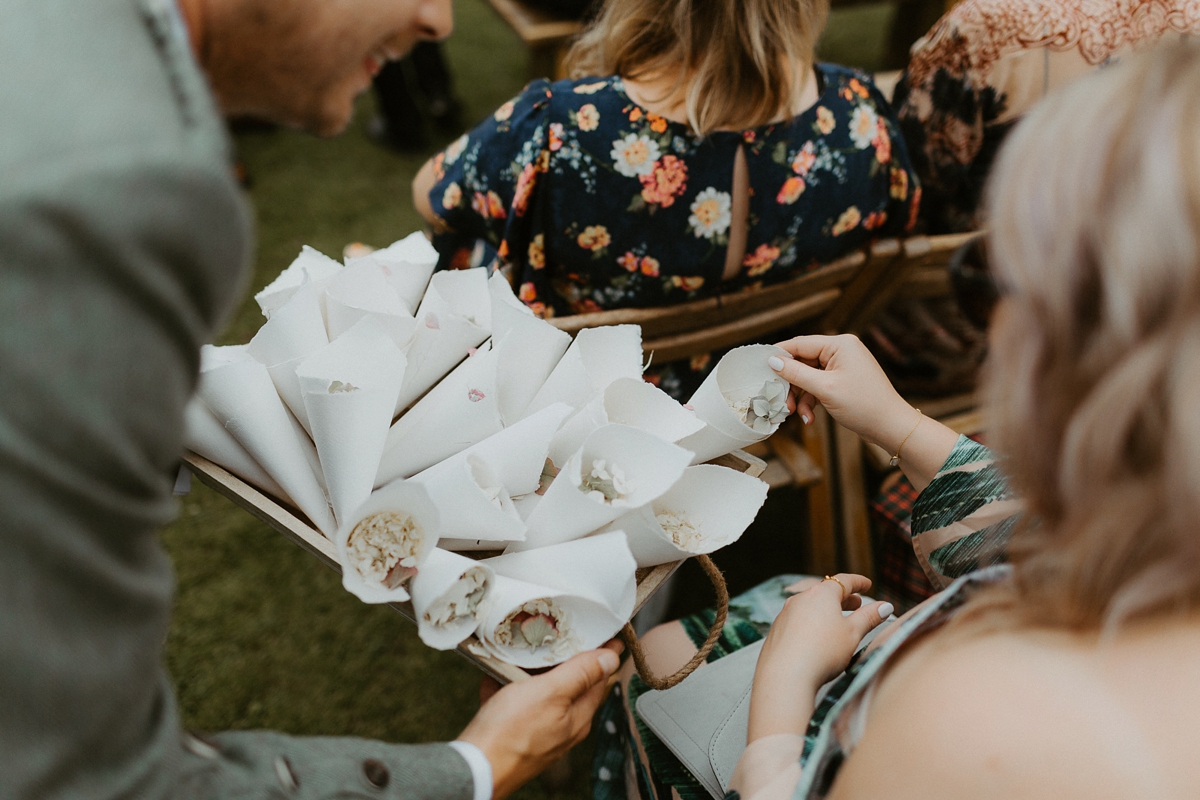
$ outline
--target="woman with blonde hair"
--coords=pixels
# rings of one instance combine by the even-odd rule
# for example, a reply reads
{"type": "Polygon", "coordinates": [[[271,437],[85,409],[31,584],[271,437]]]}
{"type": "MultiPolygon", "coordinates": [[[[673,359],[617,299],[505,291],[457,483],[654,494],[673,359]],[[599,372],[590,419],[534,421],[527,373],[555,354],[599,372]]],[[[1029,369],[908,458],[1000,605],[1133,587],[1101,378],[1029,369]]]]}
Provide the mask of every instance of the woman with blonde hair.
{"type": "MultiPolygon", "coordinates": [[[[783,344],[795,359],[771,364],[798,389],[798,412],[807,416],[818,401],[843,425],[890,451],[921,492],[913,517],[914,545],[941,592],[885,630],[848,668],[858,641],[887,615],[886,604],[859,604],[869,580],[847,573],[811,584],[786,601],[765,636],[751,694],[748,744],[730,784],[744,800],[802,797],[869,798],[1190,798],[1200,796],[1195,724],[1200,704],[1200,450],[1200,88],[1200,48],[1177,43],[1082,79],[1038,108],[1017,128],[999,157],[989,203],[993,264],[1004,292],[992,328],[992,352],[986,373],[990,436],[998,456],[923,416],[898,396],[864,347],[853,337],[799,337],[783,344]],[[816,688],[832,678],[833,688],[816,704],[816,688]]],[[[686,624],[670,623],[645,637],[660,671],[674,669],[695,651],[686,624]]],[[[734,614],[732,635],[755,641],[752,610],[734,614]]],[[[656,749],[643,735],[634,739],[642,754],[656,749]]],[[[634,676],[628,694],[641,691],[634,676]]]]}
{"type": "Polygon", "coordinates": [[[609,0],[567,57],[571,80],[537,81],[424,166],[414,182],[414,204],[433,227],[442,268],[470,266],[478,242],[485,242],[511,270],[520,298],[540,316],[562,315],[625,307],[651,307],[687,301],[754,284],[780,281],[860,247],[873,237],[902,233],[914,218],[919,194],[889,106],[864,73],[814,61],[814,48],[827,16],[828,0],[609,0]]]}

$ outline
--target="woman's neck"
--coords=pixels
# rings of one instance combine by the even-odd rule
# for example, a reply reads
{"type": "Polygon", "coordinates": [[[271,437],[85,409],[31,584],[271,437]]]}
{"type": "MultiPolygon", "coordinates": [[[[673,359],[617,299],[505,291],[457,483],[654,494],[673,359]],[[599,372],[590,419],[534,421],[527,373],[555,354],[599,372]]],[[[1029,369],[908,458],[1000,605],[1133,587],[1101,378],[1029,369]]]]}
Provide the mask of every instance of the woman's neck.
{"type": "MultiPolygon", "coordinates": [[[[687,124],[688,120],[685,100],[674,93],[678,79],[678,72],[660,72],[655,74],[634,79],[621,76],[626,93],[632,101],[648,111],[672,121],[687,124]]],[[[799,115],[816,103],[819,96],[816,72],[811,64],[797,64],[795,68],[796,80],[801,89],[787,106],[777,110],[767,124],[781,122],[799,115]]],[[[741,131],[745,126],[734,126],[721,127],[720,130],[741,131]]]]}

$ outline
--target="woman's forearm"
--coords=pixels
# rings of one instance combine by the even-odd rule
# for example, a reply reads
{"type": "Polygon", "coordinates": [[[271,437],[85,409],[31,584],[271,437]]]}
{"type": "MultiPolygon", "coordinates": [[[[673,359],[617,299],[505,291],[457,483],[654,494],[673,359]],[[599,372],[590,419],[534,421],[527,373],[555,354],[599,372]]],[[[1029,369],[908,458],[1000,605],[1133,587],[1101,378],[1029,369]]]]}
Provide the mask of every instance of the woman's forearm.
{"type": "Polygon", "coordinates": [[[904,439],[907,432],[899,433],[889,442],[879,442],[891,454],[899,453],[898,465],[918,492],[923,491],[933,479],[946,461],[959,438],[958,434],[936,420],[921,415],[913,408],[911,433],[904,439]]]}
{"type": "Polygon", "coordinates": [[[791,734],[802,735],[813,712],[816,693],[815,687],[797,685],[785,671],[781,670],[779,675],[772,674],[770,670],[756,670],[751,697],[747,738],[748,744],[765,737],[780,734],[791,734]]]}
{"type": "Polygon", "coordinates": [[[790,800],[800,777],[800,758],[805,743],[802,735],[782,734],[756,740],[744,750],[736,766],[727,789],[738,793],[742,800],[790,800]]]}

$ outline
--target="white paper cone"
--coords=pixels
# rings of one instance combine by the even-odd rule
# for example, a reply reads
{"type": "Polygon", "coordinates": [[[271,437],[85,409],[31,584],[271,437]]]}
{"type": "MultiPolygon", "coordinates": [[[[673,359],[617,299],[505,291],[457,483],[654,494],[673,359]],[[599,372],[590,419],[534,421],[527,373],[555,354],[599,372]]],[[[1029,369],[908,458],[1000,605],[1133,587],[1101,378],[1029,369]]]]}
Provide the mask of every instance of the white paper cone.
{"type": "Polygon", "coordinates": [[[551,439],[563,421],[572,411],[566,404],[555,404],[497,433],[421,473],[418,477],[429,477],[443,470],[448,470],[471,455],[477,455],[486,462],[513,498],[533,493],[538,489],[551,439]]]}
{"type": "Polygon", "coordinates": [[[530,316],[513,317],[503,337],[493,337],[498,354],[498,387],[501,419],[506,426],[514,424],[524,417],[526,409],[571,344],[571,337],[543,320],[530,316]]]}
{"type": "Polygon", "coordinates": [[[628,511],[651,502],[665,492],[680,478],[691,459],[691,452],[637,429],[621,425],[607,425],[592,433],[578,452],[570,458],[527,520],[528,530],[525,541],[510,545],[509,552],[523,551],[577,539],[611,522],[628,511]],[[601,460],[609,471],[620,470],[630,491],[610,501],[600,499],[580,488],[584,476],[601,460]]]}
{"type": "Polygon", "coordinates": [[[634,325],[618,325],[581,330],[525,411],[526,416],[556,402],[564,402],[577,409],[582,407],[597,393],[620,377],[640,378],[642,373],[641,327],[634,325]]]}
{"type": "Polygon", "coordinates": [[[472,269],[437,273],[432,279],[416,314],[417,328],[406,354],[408,358],[408,372],[397,406],[402,411],[441,380],[465,358],[471,349],[479,346],[488,338],[491,328],[491,301],[485,270],[472,269]]]}
{"type": "Polygon", "coordinates": [[[496,272],[489,278],[488,286],[491,299],[492,331],[493,337],[496,341],[500,341],[516,322],[524,318],[530,318],[534,317],[531,309],[525,305],[513,294],[511,285],[502,273],[496,272]]]}
{"type": "Polygon", "coordinates": [[[495,570],[497,577],[487,612],[478,630],[484,649],[503,660],[524,668],[543,667],[562,662],[580,652],[601,646],[619,631],[632,614],[636,596],[636,566],[622,533],[615,532],[531,551],[500,556],[483,562],[495,570]],[[562,643],[556,648],[541,646],[535,649],[503,643],[498,630],[512,612],[537,599],[551,600],[564,613],[562,643]]]}
{"type": "Polygon", "coordinates": [[[737,541],[752,522],[766,498],[768,487],[765,482],[728,468],[715,465],[700,465],[687,468],[678,482],[660,497],[649,504],[619,518],[610,525],[610,530],[623,530],[639,567],[649,567],[711,552],[737,541]],[[678,543],[662,522],[676,530],[683,544],[678,543]]]}
{"type": "Polygon", "coordinates": [[[465,359],[471,350],[481,345],[489,337],[486,330],[456,315],[449,313],[424,312],[417,319],[417,327],[411,343],[406,351],[409,366],[397,405],[399,412],[411,405],[448,374],[465,359]]]}
{"type": "Polygon", "coordinates": [[[345,333],[303,361],[296,370],[335,517],[340,523],[371,494],[405,368],[405,358],[376,319],[367,316],[345,333]]]}
{"type": "Polygon", "coordinates": [[[298,423],[283,404],[264,366],[250,356],[244,347],[223,347],[205,346],[202,350],[199,396],[222,424],[260,465],[270,474],[293,502],[327,537],[336,530],[333,515],[313,467],[314,463],[319,465],[315,448],[298,423]]]}
{"type": "Polygon", "coordinates": [[[563,464],[582,444],[588,434],[605,424],[623,424],[651,433],[666,441],[674,443],[702,429],[704,425],[695,415],[664,392],[639,378],[618,378],[607,387],[566,423],[552,442],[549,456],[555,464],[563,464]]]}
{"type": "Polygon", "coordinates": [[[273,313],[287,303],[298,289],[305,285],[311,284],[317,286],[337,274],[343,265],[305,244],[300,254],[275,280],[256,295],[255,299],[264,314],[269,320],[273,313]]]}
{"type": "Polygon", "coordinates": [[[433,276],[418,308],[418,318],[423,312],[452,313],[462,317],[486,330],[490,333],[492,328],[491,319],[492,296],[489,288],[487,271],[483,269],[468,269],[443,271],[433,276]]]}
{"type": "Polygon", "coordinates": [[[548,457],[556,467],[561,468],[582,446],[584,442],[594,431],[610,423],[605,407],[604,393],[598,393],[585,406],[569,417],[552,440],[549,448],[548,457]]]}
{"type": "Polygon", "coordinates": [[[409,347],[418,326],[410,310],[389,283],[382,267],[369,258],[357,260],[330,280],[325,290],[325,304],[329,338],[334,340],[366,316],[374,317],[387,332],[398,348],[409,347]]]}
{"type": "Polygon", "coordinates": [[[307,433],[312,435],[295,369],[306,357],[327,345],[329,341],[317,289],[306,285],[297,290],[285,304],[275,310],[271,317],[258,331],[247,346],[248,352],[265,366],[282,399],[307,433]]]}
{"type": "MultiPolygon", "coordinates": [[[[451,468],[434,473],[428,471],[412,478],[410,482],[424,485],[434,503],[440,510],[441,532],[444,541],[448,539],[483,540],[492,541],[492,549],[502,549],[506,542],[524,539],[526,527],[512,503],[511,497],[491,468],[476,454],[455,463],[451,468]]],[[[456,549],[447,544],[446,549],[456,549]]]]}
{"type": "Polygon", "coordinates": [[[451,650],[473,633],[487,609],[487,594],[495,583],[495,575],[490,566],[436,547],[416,576],[411,579],[409,587],[421,640],[430,647],[440,650],[451,650]],[[482,598],[476,597],[473,611],[465,592],[468,586],[484,593],[482,598]]]}
{"type": "Polygon", "coordinates": [[[270,495],[290,503],[290,499],[278,484],[228,431],[198,397],[193,397],[185,408],[184,420],[185,424],[184,443],[188,449],[219,465],[270,495]]]}
{"type": "Polygon", "coordinates": [[[390,283],[411,313],[415,312],[426,290],[439,258],[439,254],[422,232],[414,233],[369,256],[382,266],[390,283]]]}
{"type": "Polygon", "coordinates": [[[521,496],[514,500],[514,505],[522,519],[527,521],[533,511],[543,498],[543,496],[532,492],[521,496]]]}
{"type": "Polygon", "coordinates": [[[390,589],[384,581],[391,570],[407,567],[420,573],[436,544],[439,533],[439,514],[423,486],[400,480],[392,483],[375,492],[338,528],[335,539],[343,575],[343,586],[362,601],[368,603],[402,602],[411,598],[403,584],[390,589]]]}
{"type": "Polygon", "coordinates": [[[697,417],[707,424],[704,428],[680,441],[679,445],[694,452],[693,465],[704,462],[767,438],[778,429],[778,423],[772,425],[764,432],[757,432],[747,425],[726,399],[743,402],[759,394],[767,383],[775,382],[783,384],[783,390],[787,390],[786,382],[768,366],[767,361],[771,356],[789,357],[782,349],[771,345],[747,345],[730,350],[707,377],[689,401],[697,417]]]}
{"type": "Polygon", "coordinates": [[[508,543],[481,539],[440,538],[438,544],[438,548],[457,553],[476,552],[486,552],[495,553],[502,550],[508,543]]]}
{"type": "Polygon", "coordinates": [[[628,425],[653,434],[668,442],[677,442],[703,428],[704,423],[690,410],[658,388],[640,378],[618,378],[605,389],[604,404],[608,419],[611,423],[628,425]]]}
{"type": "Polygon", "coordinates": [[[375,482],[379,486],[397,477],[409,477],[499,432],[503,427],[499,415],[496,385],[497,353],[490,349],[480,349],[445,378],[393,425],[388,435],[384,453],[375,482]]]}

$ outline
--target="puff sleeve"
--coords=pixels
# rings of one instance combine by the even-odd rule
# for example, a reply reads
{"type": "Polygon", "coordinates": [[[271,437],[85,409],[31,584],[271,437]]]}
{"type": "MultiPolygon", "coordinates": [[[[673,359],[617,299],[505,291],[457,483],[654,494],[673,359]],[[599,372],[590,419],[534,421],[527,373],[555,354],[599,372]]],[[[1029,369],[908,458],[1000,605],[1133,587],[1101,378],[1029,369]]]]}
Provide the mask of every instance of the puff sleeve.
{"type": "Polygon", "coordinates": [[[546,171],[549,159],[547,143],[550,85],[546,80],[534,81],[519,94],[433,159],[435,181],[428,199],[441,224],[435,226],[434,244],[441,255],[439,269],[471,267],[470,255],[480,241],[495,249],[502,261],[508,261],[513,254],[527,254],[535,220],[539,179],[546,171]]]}

